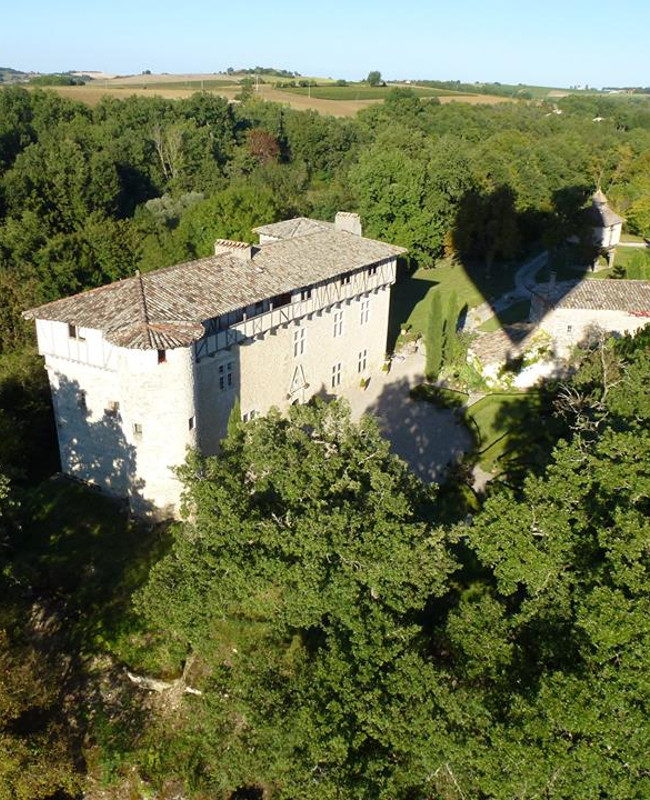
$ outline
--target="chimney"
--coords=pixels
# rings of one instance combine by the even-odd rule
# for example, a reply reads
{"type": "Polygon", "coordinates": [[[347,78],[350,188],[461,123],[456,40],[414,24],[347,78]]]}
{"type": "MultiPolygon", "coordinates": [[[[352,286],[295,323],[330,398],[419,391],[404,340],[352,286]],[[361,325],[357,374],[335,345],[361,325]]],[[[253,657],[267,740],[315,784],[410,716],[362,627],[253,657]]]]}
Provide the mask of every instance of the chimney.
{"type": "Polygon", "coordinates": [[[344,231],[358,236],[362,236],[362,227],[360,217],[357,213],[339,211],[336,213],[335,220],[335,230],[344,231]]]}
{"type": "Polygon", "coordinates": [[[228,254],[233,255],[244,260],[249,260],[253,257],[254,250],[253,246],[248,243],[224,239],[216,239],[214,247],[214,254],[217,255],[228,254]]]}

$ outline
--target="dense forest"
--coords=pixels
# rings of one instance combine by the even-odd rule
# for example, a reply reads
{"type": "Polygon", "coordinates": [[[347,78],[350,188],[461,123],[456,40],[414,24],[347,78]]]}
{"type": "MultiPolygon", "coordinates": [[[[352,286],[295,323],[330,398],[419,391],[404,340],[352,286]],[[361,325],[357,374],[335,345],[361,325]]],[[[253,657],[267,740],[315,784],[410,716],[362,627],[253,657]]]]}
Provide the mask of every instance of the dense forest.
{"type": "MultiPolygon", "coordinates": [[[[365,234],[409,247],[409,264],[433,268],[443,256],[483,269],[485,278],[538,242],[555,249],[580,227],[590,195],[599,184],[636,235],[650,236],[650,104],[646,99],[576,95],[548,103],[522,101],[495,106],[443,105],[401,89],[351,119],[336,119],[247,99],[236,105],[207,93],[172,102],[155,97],[104,100],[93,109],[42,90],[0,89],[0,798],[66,800],[102,790],[105,797],[340,798],[645,798],[650,792],[649,750],[650,430],[648,335],[597,344],[566,383],[546,386],[554,429],[534,474],[514,463],[473,502],[461,469],[441,488],[423,486],[391,452],[372,421],[352,425],[344,403],[300,407],[243,425],[234,419],[218,460],[191,456],[182,471],[186,487],[186,521],[152,528],[125,517],[110,501],[56,479],[57,456],[46,378],[21,311],[31,306],[145,270],[208,255],[217,236],[251,241],[253,226],[300,214],[331,220],[338,209],[360,212],[365,234]]],[[[531,426],[510,420],[524,444],[531,426]]]]}

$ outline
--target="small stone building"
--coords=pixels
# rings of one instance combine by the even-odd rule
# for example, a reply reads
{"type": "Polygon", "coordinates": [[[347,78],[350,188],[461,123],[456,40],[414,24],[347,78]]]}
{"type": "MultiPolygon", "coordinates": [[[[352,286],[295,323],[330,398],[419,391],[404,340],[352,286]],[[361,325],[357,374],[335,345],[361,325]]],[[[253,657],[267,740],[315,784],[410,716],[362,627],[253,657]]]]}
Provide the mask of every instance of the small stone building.
{"type": "Polygon", "coordinates": [[[530,317],[536,328],[548,332],[556,356],[567,357],[575,346],[602,332],[612,335],[632,333],[650,323],[650,281],[628,280],[594,279],[582,281],[576,285],[550,283],[541,285],[533,292],[530,317]]]}
{"type": "Polygon", "coordinates": [[[291,404],[305,402],[316,394],[343,395],[359,390],[360,382],[382,368],[386,348],[391,284],[395,282],[397,258],[405,249],[362,237],[359,216],[340,212],[333,224],[301,218],[259,227],[260,245],[218,240],[214,256],[139,275],[33,309],[23,315],[36,320],[38,343],[50,380],[63,471],[126,499],[136,513],[176,514],[182,489],[173,469],[185,460],[187,446],[197,447],[205,454],[216,453],[237,399],[245,422],[275,406],[284,410],[291,404]]]}
{"type": "Polygon", "coordinates": [[[606,255],[609,265],[613,265],[615,249],[620,241],[624,219],[618,215],[612,210],[604,193],[599,188],[592,197],[592,206],[589,212],[593,230],[593,240],[600,253],[606,255]]]}

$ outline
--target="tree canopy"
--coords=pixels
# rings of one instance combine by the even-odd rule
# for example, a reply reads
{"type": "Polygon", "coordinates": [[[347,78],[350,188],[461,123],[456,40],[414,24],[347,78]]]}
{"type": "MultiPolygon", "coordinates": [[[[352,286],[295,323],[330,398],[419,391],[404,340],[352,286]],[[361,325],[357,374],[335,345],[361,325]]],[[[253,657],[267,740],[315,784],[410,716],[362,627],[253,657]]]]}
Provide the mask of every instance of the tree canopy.
{"type": "MultiPolygon", "coordinates": [[[[0,798],[74,797],[94,780],[116,796],[184,793],[187,797],[366,798],[492,798],[643,798],[648,795],[649,627],[648,333],[596,346],[569,381],[544,390],[562,438],[540,437],[544,457],[489,484],[486,499],[455,509],[454,525],[440,526],[442,499],[460,487],[426,488],[393,456],[372,422],[353,425],[343,404],[315,404],[244,424],[234,421],[218,459],[190,457],[180,473],[186,485],[186,520],[174,528],[171,551],[163,529],[136,533],[118,511],[82,489],[42,480],[56,470],[56,445],[46,377],[33,351],[33,330],[19,316],[28,307],[132,274],[209,254],[216,237],[250,240],[255,225],[302,214],[330,220],[338,209],[360,212],[366,234],[407,246],[411,260],[432,268],[443,254],[484,270],[488,291],[499,261],[520,256],[533,242],[557,249],[584,224],[584,208],[600,183],[633,233],[648,235],[650,113],[647,98],[566,97],[557,101],[561,116],[544,103],[512,102],[493,107],[431,102],[404,88],[348,120],[291,110],[247,96],[236,106],[206,92],[178,102],[154,97],[106,98],[93,109],[44,91],[0,90],[0,555],[3,580],[0,613],[0,798]],[[129,683],[132,669],[175,685],[159,702],[129,683]],[[105,528],[90,523],[97,508],[105,528]],[[181,695],[184,684],[202,693],[181,695]]],[[[454,358],[456,302],[434,310],[429,333],[434,361],[454,358]]],[[[517,422],[524,440],[543,423],[537,419],[517,422]]]]}

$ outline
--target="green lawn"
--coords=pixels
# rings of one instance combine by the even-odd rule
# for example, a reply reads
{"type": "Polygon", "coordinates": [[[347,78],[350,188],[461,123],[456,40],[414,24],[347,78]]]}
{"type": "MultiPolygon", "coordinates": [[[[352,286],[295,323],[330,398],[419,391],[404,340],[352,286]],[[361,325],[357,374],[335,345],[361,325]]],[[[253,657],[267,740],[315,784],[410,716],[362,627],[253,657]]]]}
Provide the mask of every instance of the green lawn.
{"type": "Polygon", "coordinates": [[[439,291],[442,296],[442,308],[446,310],[449,297],[455,292],[459,308],[466,306],[470,309],[479,305],[488,299],[496,298],[515,287],[513,276],[519,264],[494,265],[489,295],[476,284],[484,282],[472,280],[472,273],[482,267],[468,267],[445,259],[430,269],[419,269],[409,276],[402,274],[393,288],[391,302],[389,344],[395,345],[402,325],[408,324],[411,334],[424,333],[429,305],[433,297],[432,290],[439,291]]]}
{"type": "Polygon", "coordinates": [[[650,279],[650,249],[627,247],[617,247],[615,257],[615,268],[621,268],[625,269],[627,273],[626,277],[634,279],[650,279]]]}
{"type": "MultiPolygon", "coordinates": [[[[585,279],[594,279],[599,280],[617,277],[617,270],[621,268],[630,273],[625,276],[626,278],[650,280],[650,249],[618,247],[615,254],[614,269],[604,268],[607,262],[605,258],[601,256],[599,260],[600,269],[595,272],[588,267],[560,266],[555,269],[557,281],[585,279]]],[[[540,275],[540,280],[548,280],[549,276],[548,271],[540,275]]]]}
{"type": "MultiPolygon", "coordinates": [[[[346,86],[317,86],[309,88],[305,87],[279,87],[281,91],[304,95],[317,99],[332,100],[373,100],[384,99],[391,90],[397,87],[390,86],[380,87],[371,87],[365,84],[353,84],[346,86]]],[[[449,90],[420,87],[408,87],[419,97],[424,98],[444,95],[453,96],[460,94],[449,90]]]]}
{"type": "Polygon", "coordinates": [[[623,232],[621,236],[621,242],[644,243],[646,241],[643,237],[627,232],[623,232]]]}
{"type": "Polygon", "coordinates": [[[505,325],[509,325],[521,322],[527,321],[530,310],[530,300],[523,300],[515,303],[500,313],[499,317],[493,316],[479,327],[479,330],[485,332],[494,332],[501,329],[505,325]]]}
{"type": "Polygon", "coordinates": [[[515,462],[526,468],[534,465],[549,448],[549,440],[555,427],[549,397],[540,392],[528,391],[529,392],[496,393],[488,395],[467,409],[467,417],[473,426],[478,437],[479,463],[487,472],[501,472],[505,459],[511,464],[515,462]]]}

